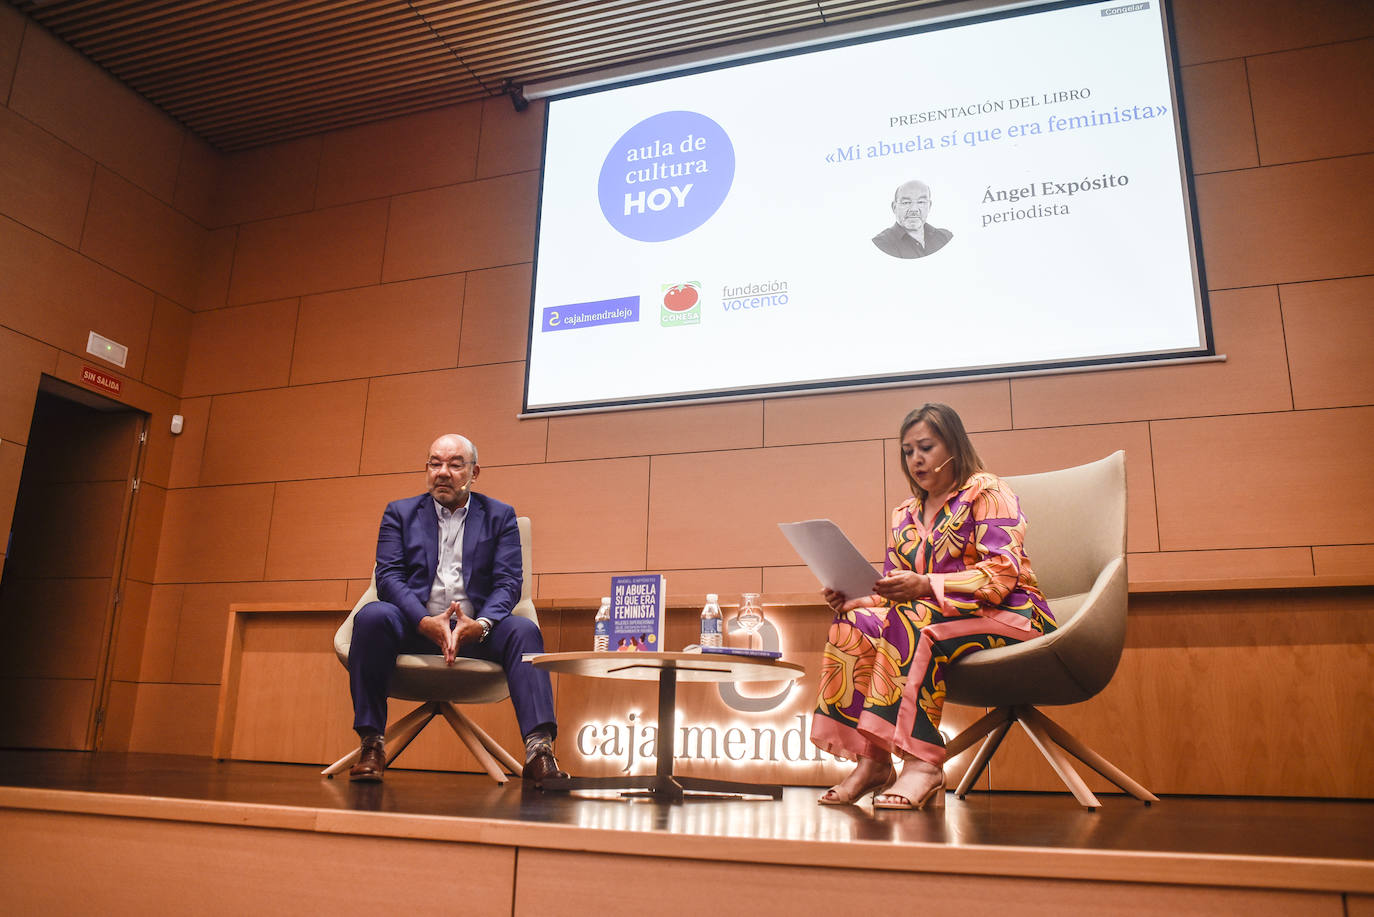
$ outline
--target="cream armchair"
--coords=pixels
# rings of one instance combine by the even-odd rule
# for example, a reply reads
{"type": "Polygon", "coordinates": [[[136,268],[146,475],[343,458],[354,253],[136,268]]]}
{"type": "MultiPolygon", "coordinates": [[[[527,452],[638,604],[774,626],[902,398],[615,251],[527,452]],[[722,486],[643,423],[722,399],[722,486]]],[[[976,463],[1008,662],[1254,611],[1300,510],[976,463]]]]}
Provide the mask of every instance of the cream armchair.
{"type": "Polygon", "coordinates": [[[1065,751],[1147,805],[1158,798],[1040,712],[1037,707],[1073,704],[1089,699],[1105,688],[1116,670],[1125,642],[1128,588],[1126,557],[1126,488],[1124,452],[1119,451],[1099,461],[1065,470],[1006,478],[1018,496],[1028,523],[1025,547],[1059,627],[1046,636],[1020,644],[973,653],[947,670],[947,702],[995,708],[946,744],[951,759],[982,739],[983,743],[955,792],[962,799],[983,771],[1012,724],[1018,721],[1081,805],[1094,810],[1100,804],[1069,761],[1065,751]]]}
{"type": "MultiPolygon", "coordinates": [[[[445,664],[442,655],[398,655],[389,690],[389,697],[422,702],[419,706],[388,727],[385,735],[387,763],[393,762],[435,715],[442,716],[492,778],[504,784],[508,772],[521,777],[523,766],[459,708],[459,704],[497,703],[509,697],[505,673],[498,663],[460,656],[452,665],[445,664]]],[[[520,598],[511,612],[538,621],[531,595],[531,527],[529,517],[517,518],[522,550],[523,583],[520,598]]],[[[377,599],[375,570],[371,585],[335,634],[334,649],[342,665],[347,666],[355,614],[365,605],[377,599]]],[[[351,767],[361,755],[357,748],[321,772],[329,778],[351,767]]]]}

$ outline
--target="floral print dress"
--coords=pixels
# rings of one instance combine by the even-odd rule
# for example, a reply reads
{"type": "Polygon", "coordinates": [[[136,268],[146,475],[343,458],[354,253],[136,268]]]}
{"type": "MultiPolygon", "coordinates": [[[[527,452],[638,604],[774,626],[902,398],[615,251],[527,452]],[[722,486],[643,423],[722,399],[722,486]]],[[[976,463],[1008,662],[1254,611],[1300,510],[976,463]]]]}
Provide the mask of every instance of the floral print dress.
{"type": "Polygon", "coordinates": [[[895,604],[873,594],[865,606],[837,614],[829,629],[811,738],[814,744],[843,758],[876,757],[892,753],[942,766],[945,758],[944,741],[938,730],[945,696],[945,668],[949,663],[977,650],[1018,643],[1052,631],[1056,625],[1023,549],[1025,520],[1014,492],[995,475],[977,471],[940,507],[928,529],[922,521],[924,506],[915,496],[894,509],[884,574],[906,569],[929,576],[934,595],[895,604]]]}

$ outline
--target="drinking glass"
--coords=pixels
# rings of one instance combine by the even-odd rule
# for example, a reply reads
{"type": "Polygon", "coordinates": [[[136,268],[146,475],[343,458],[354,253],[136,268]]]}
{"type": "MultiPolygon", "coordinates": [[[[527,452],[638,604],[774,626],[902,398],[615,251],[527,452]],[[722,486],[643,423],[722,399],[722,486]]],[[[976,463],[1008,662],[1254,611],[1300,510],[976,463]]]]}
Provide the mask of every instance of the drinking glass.
{"type": "Polygon", "coordinates": [[[752,649],[754,636],[757,635],[764,622],[764,613],[760,593],[743,593],[741,602],[735,620],[736,629],[746,632],[748,647],[752,649]]]}

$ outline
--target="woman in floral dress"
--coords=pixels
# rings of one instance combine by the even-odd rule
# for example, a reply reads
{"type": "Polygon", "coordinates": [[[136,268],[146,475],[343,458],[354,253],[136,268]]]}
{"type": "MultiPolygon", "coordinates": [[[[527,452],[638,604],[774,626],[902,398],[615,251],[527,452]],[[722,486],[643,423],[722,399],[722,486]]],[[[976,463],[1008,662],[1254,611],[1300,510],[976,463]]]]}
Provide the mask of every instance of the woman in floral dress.
{"type": "Polygon", "coordinates": [[[943,804],[945,744],[938,730],[945,696],[945,668],[949,663],[977,650],[1022,642],[1053,630],[1056,625],[1023,549],[1025,520],[1014,492],[996,476],[985,471],[956,411],[946,405],[931,402],[906,415],[899,432],[903,471],[914,495],[893,510],[883,577],[876,582],[873,595],[850,597],[826,589],[824,598],[836,613],[824,652],[818,703],[811,734],[812,743],[841,757],[858,761],[852,773],[817,800],[827,805],[853,804],[872,791],[877,808],[916,809],[943,804]],[[894,768],[893,755],[904,761],[899,775],[894,768]]]}

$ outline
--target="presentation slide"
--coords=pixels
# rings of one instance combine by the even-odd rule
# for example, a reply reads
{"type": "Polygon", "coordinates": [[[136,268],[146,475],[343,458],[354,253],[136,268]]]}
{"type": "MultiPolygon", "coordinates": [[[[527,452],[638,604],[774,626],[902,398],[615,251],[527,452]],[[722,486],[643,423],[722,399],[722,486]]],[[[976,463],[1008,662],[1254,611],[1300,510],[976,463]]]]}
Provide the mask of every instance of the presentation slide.
{"type": "Polygon", "coordinates": [[[916,31],[549,100],[528,353],[525,412],[534,413],[911,380],[1210,353],[1192,241],[1192,222],[1162,10],[1155,1],[1090,3],[931,26],[916,31]]]}

